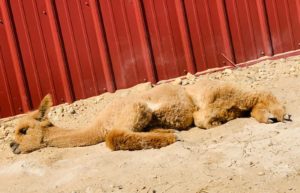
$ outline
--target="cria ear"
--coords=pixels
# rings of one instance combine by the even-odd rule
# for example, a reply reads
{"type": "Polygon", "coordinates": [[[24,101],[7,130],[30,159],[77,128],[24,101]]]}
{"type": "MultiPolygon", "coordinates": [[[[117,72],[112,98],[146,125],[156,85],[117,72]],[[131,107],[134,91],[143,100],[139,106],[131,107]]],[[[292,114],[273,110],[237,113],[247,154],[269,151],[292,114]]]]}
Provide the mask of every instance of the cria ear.
{"type": "Polygon", "coordinates": [[[41,121],[45,119],[47,114],[48,113],[50,108],[53,104],[52,98],[50,94],[47,94],[42,100],[38,109],[33,115],[34,119],[41,121]]]}

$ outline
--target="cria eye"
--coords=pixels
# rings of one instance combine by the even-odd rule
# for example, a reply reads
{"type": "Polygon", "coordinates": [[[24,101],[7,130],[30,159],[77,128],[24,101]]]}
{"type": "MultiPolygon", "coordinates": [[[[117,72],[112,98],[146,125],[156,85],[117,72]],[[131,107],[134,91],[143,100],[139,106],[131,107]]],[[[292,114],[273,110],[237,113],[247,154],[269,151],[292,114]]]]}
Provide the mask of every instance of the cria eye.
{"type": "Polygon", "coordinates": [[[26,135],[28,128],[21,128],[19,131],[20,134],[25,135],[26,135]]]}

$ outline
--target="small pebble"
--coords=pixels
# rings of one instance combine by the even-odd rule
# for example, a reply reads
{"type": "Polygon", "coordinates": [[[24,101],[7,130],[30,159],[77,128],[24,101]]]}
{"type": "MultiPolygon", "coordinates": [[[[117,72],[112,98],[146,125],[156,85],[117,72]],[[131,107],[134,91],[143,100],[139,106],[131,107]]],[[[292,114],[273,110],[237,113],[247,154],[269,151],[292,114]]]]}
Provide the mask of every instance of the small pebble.
{"type": "Polygon", "coordinates": [[[177,78],[171,83],[174,85],[181,85],[182,81],[181,78],[177,78]]]}
{"type": "Polygon", "coordinates": [[[286,58],[282,58],[281,57],[280,62],[285,63],[286,62],[286,58]]]}
{"type": "Polygon", "coordinates": [[[187,73],[186,78],[191,81],[194,81],[196,79],[195,75],[190,74],[192,73],[187,73]]]}
{"type": "Polygon", "coordinates": [[[265,175],[265,173],[264,172],[260,172],[256,175],[261,176],[265,175]]]}
{"type": "Polygon", "coordinates": [[[77,113],[76,112],[75,110],[71,108],[68,112],[68,113],[73,114],[77,113]]]}
{"type": "Polygon", "coordinates": [[[189,84],[189,81],[185,79],[183,80],[182,81],[182,85],[184,86],[189,84]]]}
{"type": "Polygon", "coordinates": [[[293,67],[288,70],[291,72],[295,72],[297,70],[293,67]]]}
{"type": "Polygon", "coordinates": [[[232,70],[230,69],[226,69],[221,73],[224,74],[228,75],[232,74],[232,70]]]}

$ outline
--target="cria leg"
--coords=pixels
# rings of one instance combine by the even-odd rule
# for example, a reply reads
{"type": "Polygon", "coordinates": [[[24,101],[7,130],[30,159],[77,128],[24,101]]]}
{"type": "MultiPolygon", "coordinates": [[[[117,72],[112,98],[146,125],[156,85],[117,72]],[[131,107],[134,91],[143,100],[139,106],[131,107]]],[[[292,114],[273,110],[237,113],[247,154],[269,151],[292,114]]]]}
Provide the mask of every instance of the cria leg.
{"type": "Polygon", "coordinates": [[[122,107],[123,106],[117,107],[121,109],[120,110],[117,115],[111,115],[115,117],[112,121],[113,124],[110,127],[114,129],[128,130],[136,132],[144,131],[144,130],[148,125],[152,118],[152,112],[145,103],[141,102],[136,102],[132,103],[129,103],[122,107]]]}
{"type": "Polygon", "coordinates": [[[157,133],[175,133],[179,131],[172,129],[158,128],[152,128],[148,131],[150,132],[157,133]]]}
{"type": "Polygon", "coordinates": [[[205,110],[194,112],[193,116],[194,118],[194,122],[197,127],[207,129],[221,125],[225,123],[238,117],[243,117],[246,112],[238,108],[238,107],[233,106],[227,109],[225,108],[214,107],[206,108],[205,110]]]}
{"type": "Polygon", "coordinates": [[[255,118],[258,122],[263,123],[271,123],[278,122],[291,121],[291,115],[285,113],[285,110],[283,106],[278,104],[271,104],[257,103],[252,109],[251,113],[251,117],[255,118]]]}
{"type": "Polygon", "coordinates": [[[265,123],[272,123],[277,122],[292,121],[291,119],[291,115],[287,114],[284,105],[280,103],[276,97],[271,93],[267,92],[258,92],[260,93],[256,93],[257,102],[253,107],[251,112],[251,116],[257,120],[258,122],[265,123]]]}
{"type": "Polygon", "coordinates": [[[266,105],[258,104],[254,107],[253,108],[251,112],[251,117],[255,118],[258,122],[263,123],[271,123],[276,122],[276,117],[273,117],[275,116],[271,114],[265,106],[266,105]]]}
{"type": "Polygon", "coordinates": [[[148,108],[146,104],[141,102],[137,102],[128,105],[123,108],[118,120],[116,120],[117,124],[114,125],[114,129],[110,131],[107,135],[105,140],[108,147],[113,150],[137,150],[153,148],[160,148],[168,145],[174,143],[177,139],[176,135],[172,133],[163,133],[162,130],[164,129],[155,130],[158,132],[143,132],[148,125],[151,120],[152,116],[152,111],[148,108]]]}
{"type": "Polygon", "coordinates": [[[219,117],[216,112],[217,111],[213,111],[213,109],[207,109],[204,111],[200,111],[194,112],[193,116],[194,118],[194,122],[195,126],[200,127],[198,128],[208,129],[217,126],[221,125],[222,123],[221,119],[217,118],[219,117]]]}
{"type": "Polygon", "coordinates": [[[110,149],[115,151],[118,150],[137,150],[155,148],[159,148],[167,146],[177,141],[177,138],[175,134],[171,133],[163,133],[135,132],[120,130],[113,130],[107,135],[106,140],[106,144],[110,149]]]}

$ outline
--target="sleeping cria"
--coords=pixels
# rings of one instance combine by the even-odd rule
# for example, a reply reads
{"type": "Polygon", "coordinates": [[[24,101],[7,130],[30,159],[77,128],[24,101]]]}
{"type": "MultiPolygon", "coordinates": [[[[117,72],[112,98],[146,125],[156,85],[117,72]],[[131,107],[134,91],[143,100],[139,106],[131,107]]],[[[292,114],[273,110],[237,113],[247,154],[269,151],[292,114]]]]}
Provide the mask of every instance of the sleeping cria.
{"type": "Polygon", "coordinates": [[[177,134],[174,130],[186,130],[192,126],[196,126],[200,128],[207,129],[220,125],[238,117],[250,116],[262,123],[271,123],[275,121],[279,121],[290,120],[290,115],[286,114],[285,108],[272,93],[263,91],[249,91],[241,88],[233,84],[219,81],[201,80],[194,85],[183,87],[178,85],[166,84],[159,85],[147,91],[122,98],[116,99],[106,106],[102,111],[98,112],[97,118],[89,125],[81,129],[71,128],[61,128],[52,124],[47,115],[52,104],[52,100],[50,95],[45,96],[40,105],[38,110],[28,113],[18,124],[15,131],[15,138],[11,145],[13,152],[17,154],[22,153],[28,153],[41,148],[49,146],[54,147],[73,147],[93,145],[104,141],[109,148],[113,150],[136,150],[154,148],[160,148],[172,144],[178,140],[177,134]]]}

